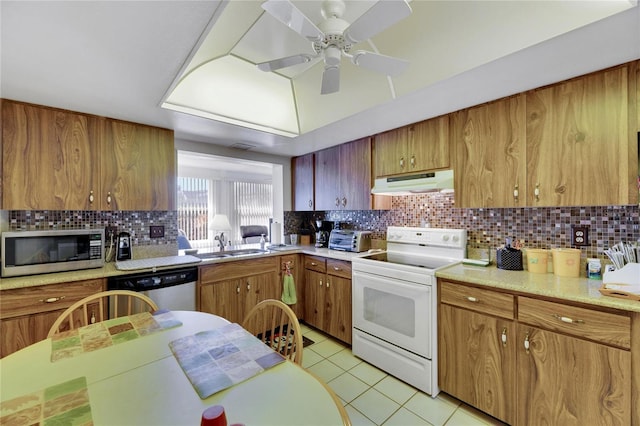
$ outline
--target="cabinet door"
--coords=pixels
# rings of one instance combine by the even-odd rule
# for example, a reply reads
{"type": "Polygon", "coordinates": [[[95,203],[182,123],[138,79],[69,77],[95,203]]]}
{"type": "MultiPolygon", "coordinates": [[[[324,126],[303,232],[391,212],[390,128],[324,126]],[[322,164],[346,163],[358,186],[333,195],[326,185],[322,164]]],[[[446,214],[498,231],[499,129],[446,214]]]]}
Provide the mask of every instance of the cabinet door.
{"type": "Polygon", "coordinates": [[[525,140],[526,131],[525,122],[525,102],[524,95],[519,95],[453,113],[451,119],[451,139],[455,152],[453,163],[456,207],[515,207],[524,205],[526,175],[525,140]],[[518,198],[514,196],[514,189],[518,189],[518,198]]]}
{"type": "Polygon", "coordinates": [[[339,193],[339,208],[350,210],[366,210],[371,209],[371,142],[369,137],[359,140],[340,145],[340,149],[339,162],[340,166],[339,193]]]}
{"type": "Polygon", "coordinates": [[[100,198],[99,140],[101,136],[103,121],[97,117],[49,108],[3,100],[2,105],[2,138],[3,208],[15,210],[92,210],[100,207],[90,202],[92,190],[96,201],[100,198]]]}
{"type": "Polygon", "coordinates": [[[176,156],[174,148],[173,131],[109,119],[106,124],[105,139],[102,149],[103,163],[102,182],[104,210],[170,210],[175,209],[176,156]]]}
{"type": "Polygon", "coordinates": [[[235,280],[221,281],[213,284],[209,284],[200,286],[200,311],[218,315],[232,322],[240,323],[242,320],[242,314],[244,307],[245,292],[241,291],[242,285],[241,280],[237,279],[235,280]]]}
{"type": "Polygon", "coordinates": [[[515,369],[516,351],[515,326],[513,321],[504,320],[454,307],[441,303],[440,309],[438,341],[439,351],[439,385],[442,390],[463,401],[509,424],[515,424],[515,369]]]}
{"type": "Polygon", "coordinates": [[[281,291],[278,291],[277,282],[277,277],[274,277],[272,273],[256,275],[240,279],[241,293],[244,293],[244,299],[241,303],[241,308],[240,317],[243,319],[249,311],[251,309],[260,301],[268,299],[280,299],[281,291]]]}
{"type": "Polygon", "coordinates": [[[407,127],[407,142],[406,155],[408,155],[406,172],[415,172],[445,168],[449,168],[449,116],[446,115],[413,124],[407,127]]]}
{"type": "Polygon", "coordinates": [[[518,374],[518,425],[546,424],[579,425],[631,425],[631,352],[535,328],[519,325],[517,358],[518,374]],[[529,349],[524,348],[527,341],[529,349]]]}
{"type": "Polygon", "coordinates": [[[326,305],[324,324],[324,330],[329,334],[347,343],[351,344],[352,340],[352,319],[351,302],[352,298],[351,283],[351,279],[348,279],[331,275],[327,275],[325,289],[325,307],[326,305]]]}
{"type": "Polygon", "coordinates": [[[574,79],[566,82],[526,93],[527,125],[527,204],[533,206],[561,206],[629,204],[630,173],[628,160],[630,149],[628,110],[628,69],[624,66],[574,79]]]}
{"type": "Polygon", "coordinates": [[[340,163],[340,146],[323,150],[315,152],[315,210],[334,210],[339,208],[340,204],[340,163]]]}
{"type": "Polygon", "coordinates": [[[304,302],[305,308],[305,321],[310,325],[319,329],[324,330],[325,295],[326,291],[324,290],[325,282],[325,274],[306,269],[305,272],[305,298],[304,302]]]}
{"type": "Polygon", "coordinates": [[[55,321],[64,310],[60,310],[0,320],[0,357],[3,357],[47,338],[48,332],[55,321]]]}
{"type": "Polygon", "coordinates": [[[311,153],[303,156],[293,158],[292,165],[294,196],[294,210],[299,211],[314,211],[314,154],[311,153]]]}
{"type": "Polygon", "coordinates": [[[379,177],[400,174],[408,172],[407,143],[407,127],[402,127],[383,133],[379,134],[374,137],[374,157],[373,162],[374,176],[379,177]]]}

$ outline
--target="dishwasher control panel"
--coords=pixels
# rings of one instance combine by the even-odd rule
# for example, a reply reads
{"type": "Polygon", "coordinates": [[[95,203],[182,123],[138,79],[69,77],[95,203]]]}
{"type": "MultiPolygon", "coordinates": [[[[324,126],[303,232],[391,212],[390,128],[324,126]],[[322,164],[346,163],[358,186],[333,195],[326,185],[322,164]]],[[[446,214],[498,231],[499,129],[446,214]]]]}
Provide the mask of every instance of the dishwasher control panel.
{"type": "Polygon", "coordinates": [[[179,285],[192,282],[197,282],[198,276],[198,269],[195,267],[191,268],[185,268],[177,270],[170,270],[158,272],[133,274],[109,278],[108,287],[111,290],[119,289],[137,291],[143,291],[157,289],[179,285]]]}

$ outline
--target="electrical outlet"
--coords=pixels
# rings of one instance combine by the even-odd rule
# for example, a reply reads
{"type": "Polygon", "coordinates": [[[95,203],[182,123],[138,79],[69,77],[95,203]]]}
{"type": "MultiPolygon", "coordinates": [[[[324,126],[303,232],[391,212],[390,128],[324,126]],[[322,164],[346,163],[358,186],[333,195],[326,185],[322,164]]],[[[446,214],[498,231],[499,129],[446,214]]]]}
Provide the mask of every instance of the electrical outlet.
{"type": "Polygon", "coordinates": [[[106,226],[108,227],[105,227],[105,241],[110,242],[112,237],[116,238],[115,237],[117,233],[117,227],[110,226],[106,226]]]}
{"type": "Polygon", "coordinates": [[[574,246],[585,246],[589,245],[589,240],[588,236],[589,226],[583,226],[571,225],[571,244],[574,246]]]}
{"type": "Polygon", "coordinates": [[[162,225],[156,225],[154,226],[150,226],[150,237],[153,238],[163,238],[165,234],[164,231],[164,226],[162,225]]]}

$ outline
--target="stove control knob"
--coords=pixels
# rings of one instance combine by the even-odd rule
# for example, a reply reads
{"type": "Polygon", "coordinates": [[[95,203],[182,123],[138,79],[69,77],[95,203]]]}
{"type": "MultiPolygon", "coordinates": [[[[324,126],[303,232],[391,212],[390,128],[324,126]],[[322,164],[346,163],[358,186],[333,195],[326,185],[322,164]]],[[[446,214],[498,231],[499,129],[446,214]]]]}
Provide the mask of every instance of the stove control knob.
{"type": "Polygon", "coordinates": [[[455,234],[452,238],[452,239],[454,242],[458,242],[459,241],[459,237],[456,235],[455,234]]]}
{"type": "Polygon", "coordinates": [[[449,235],[446,235],[446,234],[442,236],[442,240],[446,242],[449,241],[449,235]]]}

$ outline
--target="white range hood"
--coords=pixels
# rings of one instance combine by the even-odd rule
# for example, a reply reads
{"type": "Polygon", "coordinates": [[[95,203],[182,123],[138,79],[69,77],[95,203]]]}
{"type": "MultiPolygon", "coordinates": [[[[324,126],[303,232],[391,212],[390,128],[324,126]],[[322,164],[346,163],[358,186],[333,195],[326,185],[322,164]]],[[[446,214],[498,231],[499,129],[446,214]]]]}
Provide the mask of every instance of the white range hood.
{"type": "Polygon", "coordinates": [[[442,171],[428,172],[411,175],[391,177],[379,178],[375,180],[371,193],[377,195],[408,195],[440,191],[441,192],[453,192],[453,170],[444,170],[442,171]]]}

